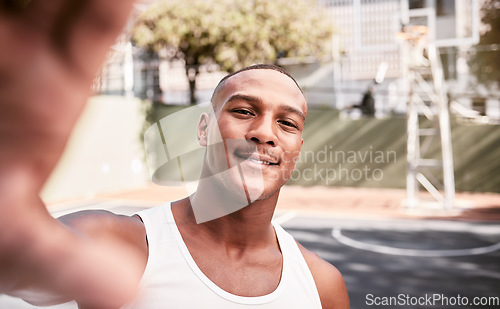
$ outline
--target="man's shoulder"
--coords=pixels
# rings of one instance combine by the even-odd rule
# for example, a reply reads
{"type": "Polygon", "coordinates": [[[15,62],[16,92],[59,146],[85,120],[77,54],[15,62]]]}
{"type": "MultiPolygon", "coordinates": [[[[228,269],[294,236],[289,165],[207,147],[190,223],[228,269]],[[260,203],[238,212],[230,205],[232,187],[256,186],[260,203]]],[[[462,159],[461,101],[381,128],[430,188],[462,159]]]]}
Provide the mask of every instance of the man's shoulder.
{"type": "Polygon", "coordinates": [[[146,231],[144,225],[137,216],[132,216],[118,215],[106,210],[85,210],[63,216],[57,219],[62,223],[88,238],[93,239],[101,239],[105,237],[110,237],[136,247],[140,250],[147,250],[146,231]]]}
{"type": "Polygon", "coordinates": [[[311,272],[318,290],[323,308],[349,308],[349,300],[344,280],[339,270],[334,266],[321,258],[315,253],[308,250],[297,242],[300,250],[311,272]]]}

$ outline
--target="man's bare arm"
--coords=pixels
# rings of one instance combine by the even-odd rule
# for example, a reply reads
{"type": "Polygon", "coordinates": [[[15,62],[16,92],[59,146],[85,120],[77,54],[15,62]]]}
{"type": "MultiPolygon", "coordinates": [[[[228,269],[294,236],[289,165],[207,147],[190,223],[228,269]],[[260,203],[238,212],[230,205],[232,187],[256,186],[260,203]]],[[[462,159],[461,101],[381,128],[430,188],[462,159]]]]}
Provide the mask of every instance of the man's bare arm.
{"type": "Polygon", "coordinates": [[[109,49],[124,26],[132,6],[132,0],[50,0],[2,0],[0,4],[0,272],[0,292],[18,296],[39,294],[64,295],[61,299],[72,298],[95,305],[110,308],[116,307],[131,297],[142,272],[134,261],[116,257],[127,252],[127,247],[120,243],[107,240],[97,243],[83,237],[52,218],[37,196],[61,155],[70,133],[87,100],[91,83],[109,49]]]}
{"type": "Polygon", "coordinates": [[[346,309],[350,308],[348,293],[342,276],[338,269],[329,263],[320,258],[318,255],[304,248],[302,245],[298,244],[301,251],[312,274],[321,300],[322,308],[327,309],[346,309]]]}

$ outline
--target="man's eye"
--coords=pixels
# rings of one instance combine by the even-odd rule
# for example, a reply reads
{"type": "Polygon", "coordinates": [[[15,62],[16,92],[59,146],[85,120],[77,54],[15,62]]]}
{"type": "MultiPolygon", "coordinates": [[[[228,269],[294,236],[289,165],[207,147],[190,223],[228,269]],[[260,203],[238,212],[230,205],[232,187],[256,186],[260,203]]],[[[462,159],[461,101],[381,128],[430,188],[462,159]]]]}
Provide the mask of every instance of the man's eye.
{"type": "Polygon", "coordinates": [[[239,109],[235,110],[232,111],[235,113],[245,115],[254,115],[253,113],[247,110],[239,109]]]}
{"type": "Polygon", "coordinates": [[[285,120],[281,120],[277,122],[288,127],[296,128],[297,130],[298,126],[293,123],[290,122],[285,120]]]}

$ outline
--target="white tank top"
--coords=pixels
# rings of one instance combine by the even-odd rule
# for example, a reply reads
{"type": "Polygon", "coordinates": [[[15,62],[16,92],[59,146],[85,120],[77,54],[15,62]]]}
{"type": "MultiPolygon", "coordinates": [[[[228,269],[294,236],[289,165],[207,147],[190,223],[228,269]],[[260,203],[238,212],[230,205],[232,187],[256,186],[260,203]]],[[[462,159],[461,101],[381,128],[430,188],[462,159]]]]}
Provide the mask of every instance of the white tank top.
{"type": "Polygon", "coordinates": [[[220,288],[214,283],[199,269],[188,250],[175,223],[169,202],[166,204],[139,212],[138,214],[142,219],[146,228],[149,250],[149,255],[146,268],[141,283],[142,291],[134,302],[121,308],[140,309],[173,308],[251,308],[255,307],[264,308],[321,308],[320,298],[312,275],[298,246],[292,236],[285,231],[278,225],[273,224],[282,253],[283,259],[282,275],[278,287],[270,294],[254,297],[245,297],[232,294],[220,288]]]}

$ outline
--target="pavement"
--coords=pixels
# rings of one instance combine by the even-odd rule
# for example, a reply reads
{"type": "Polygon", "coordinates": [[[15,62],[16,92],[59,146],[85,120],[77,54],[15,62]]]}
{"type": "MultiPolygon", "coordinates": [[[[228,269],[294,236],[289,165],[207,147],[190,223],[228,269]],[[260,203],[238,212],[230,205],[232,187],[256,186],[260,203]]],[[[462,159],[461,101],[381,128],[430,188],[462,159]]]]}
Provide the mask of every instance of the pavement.
{"type": "MultiPolygon", "coordinates": [[[[387,189],[287,186],[282,189],[274,221],[279,223],[302,244],[339,269],[343,275],[349,294],[352,308],[500,308],[500,212],[500,194],[486,193],[457,193],[454,208],[446,211],[438,208],[431,202],[422,203],[419,209],[404,208],[405,190],[387,189]]],[[[151,184],[138,189],[106,194],[49,205],[49,210],[55,216],[83,209],[107,209],[117,213],[130,214],[142,209],[184,197],[186,193],[182,187],[164,187],[151,184]]],[[[34,307],[14,298],[0,295],[0,309],[30,309],[34,307]]],[[[74,309],[76,304],[71,303],[47,308],[58,309],[74,309]]]]}

